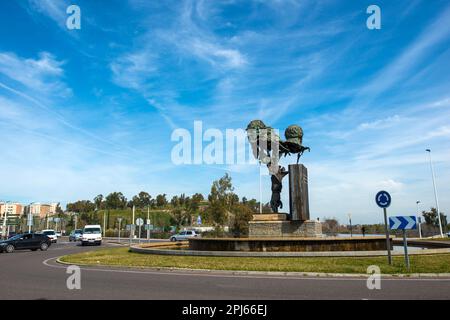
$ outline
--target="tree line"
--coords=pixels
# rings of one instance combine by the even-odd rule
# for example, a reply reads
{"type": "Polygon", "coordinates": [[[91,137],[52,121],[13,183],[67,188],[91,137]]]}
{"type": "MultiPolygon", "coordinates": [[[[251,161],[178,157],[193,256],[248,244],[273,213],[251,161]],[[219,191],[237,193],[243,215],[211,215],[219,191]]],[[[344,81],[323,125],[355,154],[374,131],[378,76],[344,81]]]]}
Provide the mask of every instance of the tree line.
{"type": "MultiPolygon", "coordinates": [[[[233,235],[244,235],[248,234],[248,221],[251,220],[253,214],[260,211],[260,203],[255,199],[240,198],[234,191],[231,177],[228,173],[219,179],[213,182],[209,194],[206,199],[201,193],[196,193],[190,196],[184,194],[174,195],[169,201],[166,194],[159,194],[153,197],[148,192],[142,191],[135,195],[131,199],[127,199],[122,192],[112,192],[105,196],[99,194],[91,200],[79,200],[75,202],[67,204],[67,211],[79,213],[81,218],[91,220],[87,218],[95,215],[96,211],[101,210],[128,209],[134,207],[138,209],[167,209],[171,217],[171,223],[178,228],[191,225],[195,222],[194,219],[200,216],[203,224],[216,226],[215,227],[217,233],[223,233],[223,227],[228,226],[233,235]]],[[[262,204],[262,211],[265,213],[271,212],[269,203],[262,204]]]]}

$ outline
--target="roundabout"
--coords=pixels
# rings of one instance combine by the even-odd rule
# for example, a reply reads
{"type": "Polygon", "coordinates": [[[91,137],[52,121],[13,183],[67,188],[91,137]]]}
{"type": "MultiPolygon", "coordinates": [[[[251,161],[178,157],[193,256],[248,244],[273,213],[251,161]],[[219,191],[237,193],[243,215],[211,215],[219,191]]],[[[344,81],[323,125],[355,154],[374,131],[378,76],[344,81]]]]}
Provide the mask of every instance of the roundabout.
{"type": "MultiPolygon", "coordinates": [[[[383,257],[387,256],[386,250],[372,250],[360,251],[362,250],[353,251],[349,250],[345,251],[286,251],[282,250],[278,251],[248,250],[245,246],[243,250],[204,250],[192,249],[193,245],[189,244],[193,242],[196,247],[198,239],[189,242],[185,241],[176,243],[164,242],[140,245],[134,245],[129,248],[130,252],[134,253],[156,255],[183,256],[227,257],[317,257],[383,257]]],[[[415,242],[415,246],[422,246],[426,245],[430,247],[411,252],[410,255],[416,256],[425,255],[450,254],[450,247],[436,245],[435,243],[431,244],[420,242],[415,242]]],[[[394,256],[403,256],[402,252],[398,251],[391,254],[394,256]]],[[[214,242],[215,239],[205,239],[203,240],[214,242]]],[[[225,241],[222,239],[217,239],[218,242],[225,241]]],[[[292,241],[292,239],[283,239],[286,241],[292,241]]],[[[339,237],[341,242],[346,240],[339,237]]],[[[234,240],[238,242],[242,239],[234,240]]],[[[394,239],[392,243],[397,243],[394,239]]],[[[383,237],[382,241],[385,241],[383,237]]]]}

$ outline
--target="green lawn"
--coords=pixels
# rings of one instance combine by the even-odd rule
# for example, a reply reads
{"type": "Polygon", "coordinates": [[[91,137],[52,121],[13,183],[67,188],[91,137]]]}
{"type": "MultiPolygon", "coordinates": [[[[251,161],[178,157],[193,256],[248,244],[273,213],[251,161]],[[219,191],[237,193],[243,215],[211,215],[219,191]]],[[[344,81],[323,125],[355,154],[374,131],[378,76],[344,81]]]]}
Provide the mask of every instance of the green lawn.
{"type": "MultiPolygon", "coordinates": [[[[387,265],[387,257],[351,258],[325,258],[321,257],[279,258],[262,258],[210,257],[180,256],[151,255],[128,252],[128,248],[114,248],[66,256],[61,259],[62,261],[75,264],[84,264],[135,267],[171,267],[193,269],[232,270],[261,271],[306,272],[347,273],[367,273],[367,266],[376,265],[380,267],[382,273],[390,274],[409,273],[404,266],[404,257],[394,257],[394,262],[392,266],[387,265]]],[[[418,256],[411,256],[411,273],[450,273],[450,254],[446,255],[418,256]]]]}

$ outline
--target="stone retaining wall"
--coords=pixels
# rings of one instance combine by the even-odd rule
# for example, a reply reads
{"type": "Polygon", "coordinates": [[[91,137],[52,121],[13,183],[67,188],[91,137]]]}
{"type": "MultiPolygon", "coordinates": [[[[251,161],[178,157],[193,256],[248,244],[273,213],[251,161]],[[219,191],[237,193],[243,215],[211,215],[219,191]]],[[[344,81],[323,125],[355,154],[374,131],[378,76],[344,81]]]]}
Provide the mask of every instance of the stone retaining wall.
{"type": "Polygon", "coordinates": [[[258,221],[249,221],[249,237],[319,237],[323,237],[322,232],[322,227],[321,223],[314,220],[300,221],[258,221]]]}

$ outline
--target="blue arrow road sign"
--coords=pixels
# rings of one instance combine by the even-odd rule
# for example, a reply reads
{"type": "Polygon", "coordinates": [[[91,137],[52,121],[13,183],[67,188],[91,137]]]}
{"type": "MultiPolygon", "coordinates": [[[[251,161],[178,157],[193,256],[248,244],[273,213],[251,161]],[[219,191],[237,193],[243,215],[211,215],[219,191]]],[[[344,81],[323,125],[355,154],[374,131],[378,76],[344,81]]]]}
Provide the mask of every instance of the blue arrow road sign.
{"type": "Polygon", "coordinates": [[[398,216],[396,217],[389,217],[389,225],[391,230],[405,230],[416,229],[417,227],[416,217],[414,216],[398,216]]]}
{"type": "Polygon", "coordinates": [[[390,206],[391,202],[391,197],[389,193],[385,191],[381,191],[379,192],[378,192],[375,198],[377,205],[382,208],[386,208],[390,206]]]}

